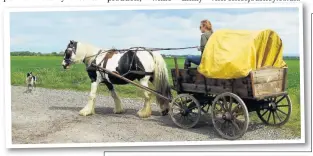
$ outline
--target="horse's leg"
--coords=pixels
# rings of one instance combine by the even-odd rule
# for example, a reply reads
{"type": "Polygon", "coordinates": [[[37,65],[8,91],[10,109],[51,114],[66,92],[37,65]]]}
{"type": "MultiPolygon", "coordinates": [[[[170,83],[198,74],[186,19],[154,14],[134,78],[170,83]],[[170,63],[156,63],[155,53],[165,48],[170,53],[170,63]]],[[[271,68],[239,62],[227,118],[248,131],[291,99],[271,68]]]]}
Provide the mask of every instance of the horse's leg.
{"type": "Polygon", "coordinates": [[[96,94],[99,83],[98,81],[94,81],[96,82],[92,82],[91,85],[91,90],[89,96],[88,102],[86,106],[81,110],[80,110],[79,114],[83,116],[85,116],[95,114],[95,102],[96,94]]]}
{"type": "MultiPolygon", "coordinates": [[[[141,110],[140,109],[137,113],[139,117],[144,118],[150,117],[152,112],[151,109],[151,93],[147,91],[143,91],[144,101],[144,106],[141,110]]],[[[151,76],[147,76],[141,79],[140,80],[140,84],[144,86],[148,87],[148,84],[150,77],[151,76]]]]}
{"type": "Polygon", "coordinates": [[[119,114],[124,112],[121,102],[121,101],[119,97],[115,91],[114,88],[113,84],[109,82],[105,82],[106,85],[111,93],[111,95],[113,99],[114,100],[115,106],[114,110],[113,110],[115,114],[119,114]]]}

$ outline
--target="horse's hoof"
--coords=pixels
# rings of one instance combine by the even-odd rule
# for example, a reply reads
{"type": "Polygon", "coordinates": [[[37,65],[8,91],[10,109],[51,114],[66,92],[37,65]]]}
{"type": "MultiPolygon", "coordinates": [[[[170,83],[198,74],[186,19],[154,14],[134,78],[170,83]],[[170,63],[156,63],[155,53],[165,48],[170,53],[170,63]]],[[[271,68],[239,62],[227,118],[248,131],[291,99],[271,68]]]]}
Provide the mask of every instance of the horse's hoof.
{"type": "Polygon", "coordinates": [[[169,109],[167,109],[161,112],[162,116],[164,116],[168,115],[169,109]]]}
{"type": "Polygon", "coordinates": [[[121,109],[118,110],[115,109],[113,110],[114,114],[121,114],[125,112],[123,111],[125,110],[121,109]]]}
{"type": "Polygon", "coordinates": [[[80,111],[79,114],[79,115],[84,116],[92,115],[96,113],[95,112],[90,110],[86,110],[84,109],[80,111]]]}
{"type": "Polygon", "coordinates": [[[151,110],[150,112],[146,112],[146,111],[141,110],[137,112],[137,115],[141,118],[147,118],[151,116],[151,110]]]}

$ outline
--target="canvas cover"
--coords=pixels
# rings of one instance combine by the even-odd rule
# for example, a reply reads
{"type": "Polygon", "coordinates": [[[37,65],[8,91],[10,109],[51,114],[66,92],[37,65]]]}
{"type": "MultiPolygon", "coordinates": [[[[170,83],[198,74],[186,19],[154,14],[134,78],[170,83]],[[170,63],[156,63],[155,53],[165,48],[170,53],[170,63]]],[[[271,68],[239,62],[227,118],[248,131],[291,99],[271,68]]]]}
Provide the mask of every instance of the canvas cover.
{"type": "Polygon", "coordinates": [[[206,77],[210,78],[227,79],[232,79],[237,78],[244,77],[248,75],[250,71],[266,67],[276,67],[280,68],[286,66],[286,64],[283,60],[283,46],[282,41],[276,32],[269,30],[252,31],[240,30],[218,30],[212,34],[207,43],[203,52],[201,62],[198,68],[199,72],[206,77]]]}

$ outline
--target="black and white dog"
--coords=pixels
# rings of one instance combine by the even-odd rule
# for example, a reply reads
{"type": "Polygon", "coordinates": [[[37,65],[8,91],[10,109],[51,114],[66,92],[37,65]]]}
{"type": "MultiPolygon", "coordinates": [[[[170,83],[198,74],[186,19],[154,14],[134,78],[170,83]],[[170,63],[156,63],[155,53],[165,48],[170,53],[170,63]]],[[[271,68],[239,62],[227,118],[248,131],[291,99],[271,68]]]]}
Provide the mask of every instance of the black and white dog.
{"type": "Polygon", "coordinates": [[[26,77],[27,91],[25,92],[30,92],[36,87],[37,77],[32,74],[32,72],[28,72],[30,73],[27,73],[26,77]]]}

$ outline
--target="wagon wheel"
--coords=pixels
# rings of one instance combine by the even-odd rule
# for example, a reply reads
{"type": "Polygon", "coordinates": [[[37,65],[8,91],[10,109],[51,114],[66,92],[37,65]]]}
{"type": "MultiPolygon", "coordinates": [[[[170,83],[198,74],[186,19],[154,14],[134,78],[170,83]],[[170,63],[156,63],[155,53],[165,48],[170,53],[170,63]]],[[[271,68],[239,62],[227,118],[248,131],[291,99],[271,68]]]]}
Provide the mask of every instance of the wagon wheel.
{"type": "Polygon", "coordinates": [[[279,126],[284,125],[289,119],[291,114],[292,108],[292,104],[289,96],[288,94],[286,95],[279,96],[277,97],[273,97],[266,99],[265,100],[265,104],[256,110],[258,116],[262,121],[264,123],[268,125],[275,126],[279,126]]]}
{"type": "Polygon", "coordinates": [[[200,119],[201,113],[201,109],[200,104],[197,99],[192,96],[193,95],[185,94],[179,94],[171,103],[171,105],[169,113],[173,122],[178,126],[182,128],[191,128],[195,126],[198,122],[200,119]]]}
{"type": "Polygon", "coordinates": [[[223,138],[231,140],[234,140],[244,135],[244,134],[247,130],[249,122],[248,110],[245,104],[241,98],[235,94],[229,92],[225,92],[217,96],[214,100],[212,106],[211,112],[212,118],[212,122],[214,126],[217,131],[223,138]]]}

